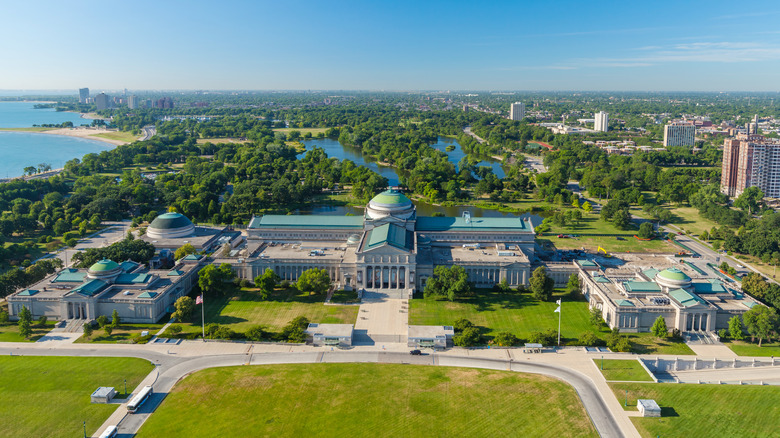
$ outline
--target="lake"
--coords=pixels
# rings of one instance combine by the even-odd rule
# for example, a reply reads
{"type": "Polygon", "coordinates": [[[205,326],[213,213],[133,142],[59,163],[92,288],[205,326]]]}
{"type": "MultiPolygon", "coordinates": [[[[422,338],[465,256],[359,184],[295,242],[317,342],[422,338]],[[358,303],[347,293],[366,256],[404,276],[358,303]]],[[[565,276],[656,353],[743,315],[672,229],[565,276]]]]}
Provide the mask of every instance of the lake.
{"type": "MultiPolygon", "coordinates": [[[[6,132],[0,131],[0,149],[3,159],[0,163],[0,178],[16,177],[23,174],[23,169],[28,166],[36,166],[42,163],[48,163],[54,168],[60,168],[69,160],[75,158],[82,158],[86,153],[96,153],[113,148],[115,146],[104,142],[73,137],[21,132],[6,132]]],[[[7,128],[17,128],[30,127],[36,124],[59,124],[68,121],[73,122],[74,126],[92,123],[87,119],[82,119],[78,113],[58,112],[53,109],[34,109],[35,102],[0,102],[0,127],[7,128]]]]}

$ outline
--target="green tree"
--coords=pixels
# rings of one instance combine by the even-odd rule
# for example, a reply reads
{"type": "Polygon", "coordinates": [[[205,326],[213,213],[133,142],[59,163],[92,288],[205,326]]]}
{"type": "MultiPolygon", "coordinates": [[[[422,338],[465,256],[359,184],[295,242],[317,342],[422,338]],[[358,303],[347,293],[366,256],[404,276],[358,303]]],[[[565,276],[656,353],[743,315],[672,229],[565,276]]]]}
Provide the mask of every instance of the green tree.
{"type": "Polygon", "coordinates": [[[566,288],[566,292],[572,297],[578,296],[581,292],[581,283],[580,285],[579,277],[577,273],[572,273],[569,277],[566,288]]]}
{"type": "Polygon", "coordinates": [[[584,211],[589,213],[593,211],[593,207],[592,206],[589,202],[585,202],[582,204],[582,208],[584,211]]]}
{"type": "Polygon", "coordinates": [[[187,243],[176,250],[174,256],[174,260],[179,260],[189,255],[197,253],[195,248],[191,243],[187,243]]]}
{"type": "Polygon", "coordinates": [[[114,328],[111,324],[106,324],[103,328],[107,336],[111,336],[114,328]]]}
{"type": "Polygon", "coordinates": [[[87,339],[91,337],[93,333],[93,327],[91,323],[90,322],[85,322],[82,327],[84,335],[87,339]]]}
{"type": "Polygon", "coordinates": [[[245,336],[248,340],[258,342],[268,337],[268,333],[267,333],[262,325],[256,325],[251,327],[245,332],[245,336]]]}
{"type": "Polygon", "coordinates": [[[530,288],[533,298],[542,301],[547,301],[551,299],[554,286],[554,280],[547,275],[545,266],[537,267],[532,274],[530,281],[530,288]]]}
{"type": "Polygon", "coordinates": [[[255,278],[254,282],[257,288],[258,287],[260,296],[263,300],[268,299],[270,295],[273,291],[277,284],[280,278],[271,268],[267,268],[263,274],[255,278]]]}
{"type": "Polygon", "coordinates": [[[505,347],[509,347],[514,346],[520,343],[520,339],[513,334],[508,332],[500,332],[496,334],[491,343],[493,345],[505,347]]]}
{"type": "Polygon", "coordinates": [[[324,269],[313,268],[306,270],[301,274],[296,282],[296,288],[302,292],[307,292],[310,294],[323,294],[327,292],[331,284],[331,281],[327,271],[324,269]]]}
{"type": "Polygon", "coordinates": [[[579,199],[577,196],[572,196],[572,201],[571,203],[572,207],[576,208],[580,208],[579,199]]]}
{"type": "Polygon", "coordinates": [[[8,323],[10,319],[9,314],[7,311],[0,309],[0,325],[6,324],[8,323]]]}
{"type": "Polygon", "coordinates": [[[235,276],[230,264],[223,263],[218,267],[214,265],[207,265],[198,272],[198,285],[204,293],[217,295],[218,294],[223,294],[227,287],[227,283],[232,280],[235,276]]]}
{"type": "Polygon", "coordinates": [[[453,328],[455,332],[461,332],[465,329],[470,327],[474,327],[474,325],[470,320],[463,318],[459,318],[461,319],[456,320],[453,325],[453,328]]]}
{"type": "Polygon", "coordinates": [[[102,328],[108,325],[108,317],[105,315],[100,315],[96,318],[96,322],[97,322],[99,327],[102,328]]]}
{"type": "Polygon", "coordinates": [[[48,318],[44,315],[43,315],[39,318],[38,325],[40,327],[45,327],[48,321],[48,318]]]}
{"type": "Polygon", "coordinates": [[[18,318],[19,316],[18,324],[20,335],[25,338],[29,338],[32,333],[31,325],[32,321],[32,315],[30,310],[25,306],[23,306],[19,313],[18,318]]]}
{"type": "Polygon", "coordinates": [[[121,319],[116,309],[115,308],[112,312],[111,319],[111,323],[110,325],[114,328],[118,327],[121,322],[121,319]]]}
{"type": "Polygon", "coordinates": [[[744,211],[748,211],[748,214],[752,214],[756,212],[762,204],[764,193],[757,187],[753,186],[745,189],[739,197],[734,200],[734,206],[744,211]]]}
{"type": "Polygon", "coordinates": [[[645,239],[649,239],[653,237],[654,233],[653,227],[652,223],[648,222],[643,222],[640,226],[639,230],[638,237],[645,239]]]}
{"type": "Polygon", "coordinates": [[[729,321],[729,336],[733,339],[737,340],[741,340],[744,338],[743,331],[743,326],[741,318],[735,314],[729,321]]]}
{"type": "Polygon", "coordinates": [[[663,338],[667,337],[668,333],[668,329],[665,320],[664,316],[658,316],[651,328],[651,332],[658,338],[664,339],[663,338]]]}
{"type": "Polygon", "coordinates": [[[769,338],[773,332],[777,329],[778,323],[778,315],[775,309],[760,305],[756,305],[743,315],[743,319],[748,331],[751,336],[751,341],[758,337],[758,346],[760,347],[764,338],[769,338]]]}
{"type": "Polygon", "coordinates": [[[578,340],[578,344],[582,346],[596,346],[601,342],[599,338],[594,334],[590,332],[586,332],[581,334],[578,340]]]}
{"type": "Polygon", "coordinates": [[[187,296],[182,296],[175,301],[174,306],[175,310],[171,316],[180,322],[189,321],[195,308],[195,301],[191,297],[187,296]]]}
{"type": "Polygon", "coordinates": [[[625,230],[629,228],[630,224],[630,212],[626,209],[621,209],[616,211],[612,218],[614,224],[617,228],[625,230]]]}
{"type": "Polygon", "coordinates": [[[281,336],[282,339],[288,342],[292,342],[301,343],[306,341],[306,335],[304,332],[309,324],[308,318],[301,316],[293,319],[282,329],[281,336]]]}
{"type": "Polygon", "coordinates": [[[468,280],[468,275],[463,267],[456,265],[450,267],[439,265],[434,268],[434,275],[427,280],[423,291],[425,296],[443,296],[452,301],[459,297],[465,296],[471,293],[471,286],[468,280]]]}
{"type": "Polygon", "coordinates": [[[469,347],[474,346],[480,343],[481,339],[481,335],[479,329],[476,327],[466,327],[460,334],[453,337],[453,343],[457,346],[465,347],[469,347]]]}

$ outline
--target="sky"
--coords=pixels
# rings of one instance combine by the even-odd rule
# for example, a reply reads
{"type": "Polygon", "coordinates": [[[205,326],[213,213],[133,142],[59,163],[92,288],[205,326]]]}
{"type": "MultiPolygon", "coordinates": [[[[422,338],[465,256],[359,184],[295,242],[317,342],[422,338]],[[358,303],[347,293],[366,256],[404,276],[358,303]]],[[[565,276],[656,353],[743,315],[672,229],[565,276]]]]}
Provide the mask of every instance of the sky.
{"type": "Polygon", "coordinates": [[[28,90],[89,88],[95,92],[121,89],[138,90],[461,90],[704,91],[780,91],[780,2],[774,1],[594,1],[448,1],[232,0],[34,1],[0,0],[0,90],[28,90]]]}

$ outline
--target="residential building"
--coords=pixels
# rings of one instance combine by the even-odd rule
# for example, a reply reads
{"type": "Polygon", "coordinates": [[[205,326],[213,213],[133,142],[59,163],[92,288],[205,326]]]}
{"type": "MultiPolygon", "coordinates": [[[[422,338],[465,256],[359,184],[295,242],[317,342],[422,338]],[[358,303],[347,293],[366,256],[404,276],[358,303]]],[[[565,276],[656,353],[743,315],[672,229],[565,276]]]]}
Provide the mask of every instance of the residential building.
{"type": "Polygon", "coordinates": [[[134,95],[132,95],[127,98],[127,104],[129,109],[134,109],[138,108],[138,97],[134,95]]]}
{"type": "Polygon", "coordinates": [[[110,100],[109,96],[104,93],[99,93],[95,98],[95,102],[97,109],[98,110],[102,110],[110,108],[111,104],[111,100],[110,100]]]}
{"type": "Polygon", "coordinates": [[[608,132],[608,113],[604,112],[605,111],[601,111],[595,114],[594,129],[595,131],[604,132],[608,132]]]}
{"type": "Polygon", "coordinates": [[[89,88],[83,88],[79,89],[79,103],[83,104],[87,103],[90,96],[89,93],[89,88]]]}
{"type": "Polygon", "coordinates": [[[168,109],[173,109],[174,105],[173,101],[171,97],[164,97],[160,99],[158,99],[155,103],[155,108],[168,109]]]}
{"type": "Polygon", "coordinates": [[[674,146],[693,146],[695,143],[695,125],[689,121],[679,121],[677,122],[673,122],[664,126],[664,139],[663,144],[665,147],[674,146]]]}
{"type": "Polygon", "coordinates": [[[520,102],[516,102],[511,104],[510,111],[510,115],[509,120],[519,121],[524,118],[525,112],[524,104],[520,102]]]}
{"type": "Polygon", "coordinates": [[[732,197],[739,196],[746,188],[754,186],[760,188],[766,197],[775,198],[780,198],[780,140],[766,138],[760,135],[750,134],[739,134],[734,138],[729,138],[724,141],[721,184],[721,191],[732,197]]]}

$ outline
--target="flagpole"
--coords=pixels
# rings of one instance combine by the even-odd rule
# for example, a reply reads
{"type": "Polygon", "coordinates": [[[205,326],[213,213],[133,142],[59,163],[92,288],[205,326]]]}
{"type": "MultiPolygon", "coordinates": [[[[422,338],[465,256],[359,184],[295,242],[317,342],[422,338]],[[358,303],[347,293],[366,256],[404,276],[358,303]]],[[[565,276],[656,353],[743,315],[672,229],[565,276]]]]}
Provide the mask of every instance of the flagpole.
{"type": "Polygon", "coordinates": [[[205,295],[202,291],[201,297],[202,313],[202,326],[203,340],[205,343],[205,304],[204,297],[205,299],[205,295]]]}
{"type": "Polygon", "coordinates": [[[558,336],[558,348],[560,345],[560,341],[561,321],[561,305],[562,299],[559,299],[555,302],[558,304],[558,308],[556,310],[558,314],[559,312],[559,317],[558,336]]]}

